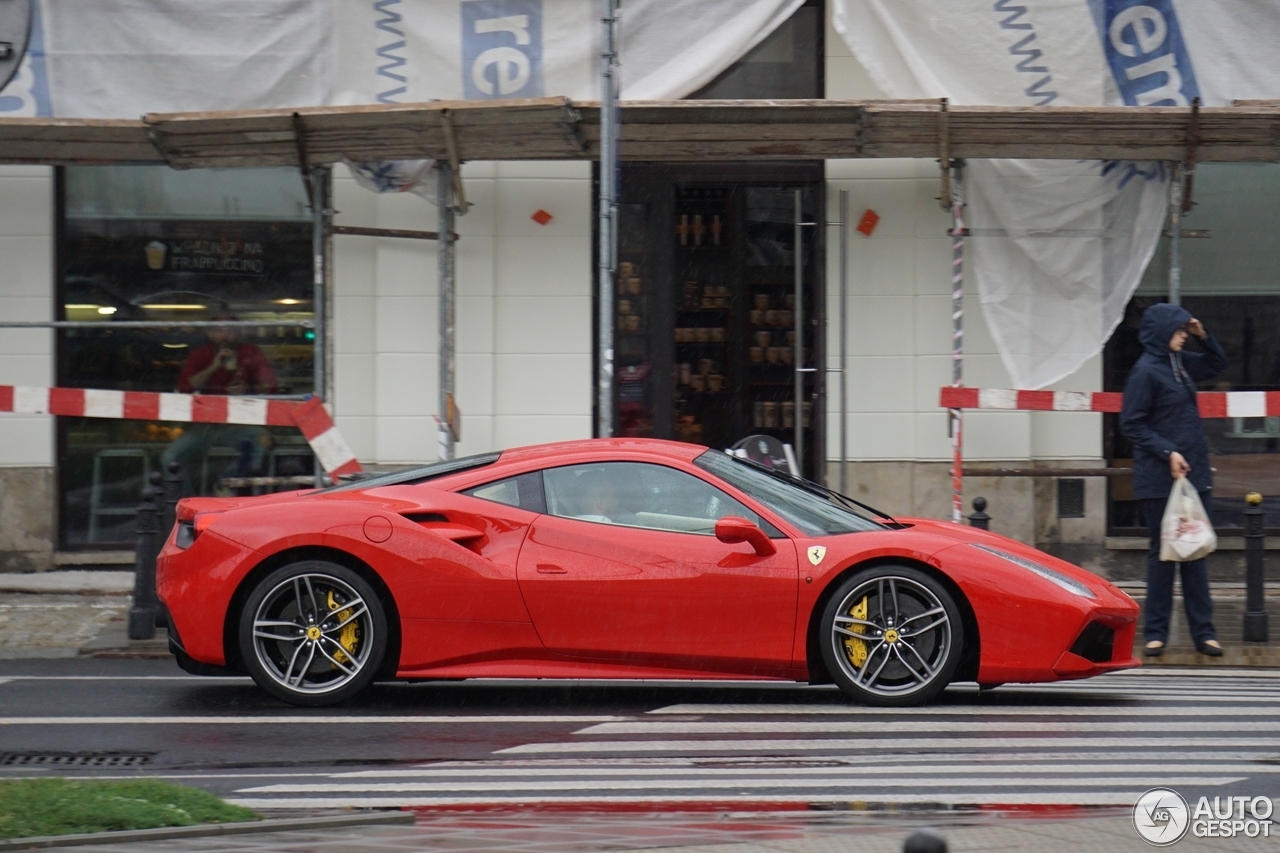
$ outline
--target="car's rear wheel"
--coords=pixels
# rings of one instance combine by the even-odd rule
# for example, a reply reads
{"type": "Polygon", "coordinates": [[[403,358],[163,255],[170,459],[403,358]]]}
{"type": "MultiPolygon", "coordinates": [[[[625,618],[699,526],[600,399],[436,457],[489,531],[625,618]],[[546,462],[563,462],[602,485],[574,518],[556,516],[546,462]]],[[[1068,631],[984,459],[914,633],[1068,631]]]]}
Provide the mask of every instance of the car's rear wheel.
{"type": "Polygon", "coordinates": [[[374,678],[385,654],[388,630],[384,609],[375,591],[357,572],[327,561],[308,560],[282,567],[260,581],[246,600],[240,617],[239,641],[242,658],[254,681],[270,694],[286,702],[302,706],[324,706],[344,701],[364,689],[374,678]]]}
{"type": "Polygon", "coordinates": [[[880,566],[856,574],[839,585],[824,610],[820,627],[822,655],[829,673],[844,693],[857,701],[876,706],[902,706],[924,704],[936,697],[952,678],[961,658],[964,641],[960,612],[949,592],[936,580],[917,568],[905,566],[880,566]]]}

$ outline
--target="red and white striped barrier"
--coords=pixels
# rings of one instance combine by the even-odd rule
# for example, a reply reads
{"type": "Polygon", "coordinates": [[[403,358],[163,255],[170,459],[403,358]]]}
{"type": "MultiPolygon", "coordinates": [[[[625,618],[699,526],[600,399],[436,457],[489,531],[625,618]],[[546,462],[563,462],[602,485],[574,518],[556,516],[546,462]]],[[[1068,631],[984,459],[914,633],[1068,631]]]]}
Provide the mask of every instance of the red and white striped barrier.
{"type": "MultiPolygon", "coordinates": [[[[1117,392],[1032,391],[1001,389],[980,389],[963,387],[943,386],[940,395],[940,405],[946,408],[1046,411],[1121,412],[1122,394],[1117,392]]],[[[1201,418],[1252,417],[1280,417],[1280,391],[1248,391],[1244,392],[1200,392],[1196,395],[1201,418]]]]}
{"type": "Polygon", "coordinates": [[[331,476],[359,472],[361,467],[317,396],[301,401],[244,397],[68,388],[59,388],[0,385],[0,412],[196,423],[215,423],[297,427],[305,437],[323,468],[331,476]]]}

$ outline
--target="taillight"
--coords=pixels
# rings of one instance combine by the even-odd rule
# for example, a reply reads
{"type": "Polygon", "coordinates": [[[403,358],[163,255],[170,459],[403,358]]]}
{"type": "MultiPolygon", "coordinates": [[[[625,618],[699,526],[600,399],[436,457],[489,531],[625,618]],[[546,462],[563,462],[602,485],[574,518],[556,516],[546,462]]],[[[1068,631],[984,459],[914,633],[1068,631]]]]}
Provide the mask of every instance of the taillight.
{"type": "Polygon", "coordinates": [[[191,547],[195,540],[204,530],[208,529],[221,513],[217,512],[205,512],[196,514],[192,520],[180,520],[177,524],[177,531],[175,537],[175,546],[184,549],[191,547]]]}

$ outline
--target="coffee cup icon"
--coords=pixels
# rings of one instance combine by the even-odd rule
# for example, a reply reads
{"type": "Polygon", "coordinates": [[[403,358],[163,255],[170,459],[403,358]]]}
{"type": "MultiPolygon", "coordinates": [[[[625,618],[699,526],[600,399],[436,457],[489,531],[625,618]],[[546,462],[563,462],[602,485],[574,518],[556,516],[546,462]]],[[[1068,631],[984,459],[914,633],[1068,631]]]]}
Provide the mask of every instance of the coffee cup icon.
{"type": "Polygon", "coordinates": [[[164,266],[165,257],[167,246],[162,242],[157,240],[153,240],[144,247],[147,265],[152,270],[161,270],[164,266]]]}

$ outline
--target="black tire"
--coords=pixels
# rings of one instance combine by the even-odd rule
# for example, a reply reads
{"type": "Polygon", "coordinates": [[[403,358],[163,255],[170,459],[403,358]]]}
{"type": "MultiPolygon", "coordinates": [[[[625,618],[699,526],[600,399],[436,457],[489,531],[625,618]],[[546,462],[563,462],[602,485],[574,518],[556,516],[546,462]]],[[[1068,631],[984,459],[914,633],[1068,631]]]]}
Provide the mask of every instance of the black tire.
{"type": "Polygon", "coordinates": [[[866,705],[897,707],[927,704],[951,682],[963,654],[964,632],[959,609],[947,589],[927,573],[909,566],[877,566],[854,575],[839,584],[823,611],[818,629],[820,651],[829,674],[847,696],[866,705]]]}
{"type": "Polygon", "coordinates": [[[257,685],[273,696],[292,705],[315,707],[341,703],[363,690],[376,676],[385,655],[389,633],[384,608],[375,591],[359,574],[341,565],[321,560],[308,560],[285,566],[270,573],[256,585],[241,611],[238,636],[242,661],[257,685]]]}

